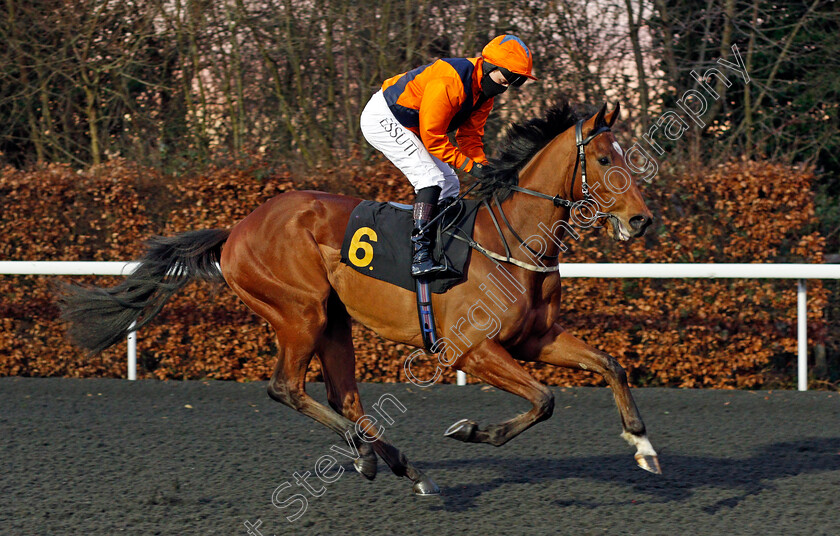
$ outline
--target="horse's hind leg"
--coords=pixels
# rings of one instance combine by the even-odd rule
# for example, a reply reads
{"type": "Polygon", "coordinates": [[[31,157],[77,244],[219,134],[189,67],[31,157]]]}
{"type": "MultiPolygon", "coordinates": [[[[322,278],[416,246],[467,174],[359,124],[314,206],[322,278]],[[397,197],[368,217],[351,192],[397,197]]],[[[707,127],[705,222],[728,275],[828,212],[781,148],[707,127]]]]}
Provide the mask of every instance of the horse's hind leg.
{"type": "Polygon", "coordinates": [[[305,375],[309,364],[315,352],[314,340],[310,341],[301,341],[301,333],[295,333],[296,341],[291,342],[278,331],[279,351],[279,357],[267,388],[268,393],[271,398],[296,410],[328,427],[344,439],[349,430],[352,437],[355,433],[355,423],[347,419],[332,409],[314,400],[305,390],[305,375]]]}
{"type": "MultiPolygon", "coordinates": [[[[350,318],[345,309],[335,295],[331,295],[328,301],[328,323],[316,346],[316,351],[319,356],[329,404],[334,410],[346,418],[355,422],[363,415],[355,378],[355,357],[352,338],[350,318]]],[[[371,443],[361,441],[358,446],[359,458],[354,461],[355,469],[369,480],[373,480],[377,472],[377,458],[371,443]]]]}
{"type": "MultiPolygon", "coordinates": [[[[361,402],[355,377],[355,357],[352,338],[350,319],[341,303],[333,296],[328,307],[329,317],[328,325],[317,345],[317,352],[320,358],[330,406],[348,419],[363,426],[366,421],[359,421],[365,415],[361,402]]],[[[362,445],[359,446],[360,459],[354,465],[365,477],[372,479],[376,473],[376,455],[370,451],[371,447],[386,463],[397,476],[405,476],[414,482],[414,492],[419,495],[435,495],[441,492],[431,479],[411,464],[404,454],[385,439],[382,430],[374,431],[368,427],[364,435],[362,445]]]]}
{"type": "MultiPolygon", "coordinates": [[[[376,455],[372,449],[376,449],[376,444],[372,445],[357,434],[355,420],[350,420],[338,412],[338,407],[344,408],[347,404],[338,401],[349,399],[343,391],[344,380],[337,385],[331,380],[330,404],[334,409],[324,406],[312,398],[305,390],[305,374],[315,350],[315,345],[305,350],[291,346],[283,347],[281,342],[280,357],[268,385],[268,393],[271,398],[284,404],[317,421],[334,431],[359,455],[354,461],[354,467],[368,479],[374,479],[376,472],[376,455]]],[[[329,344],[321,344],[322,357],[322,364],[325,379],[334,377],[335,370],[331,363],[329,344]]],[[[357,392],[349,397],[358,400],[357,392]]]]}
{"type": "Polygon", "coordinates": [[[355,433],[355,423],[313,399],[305,390],[305,373],[316,351],[316,345],[327,325],[326,303],[330,290],[326,282],[311,281],[308,289],[303,280],[299,281],[296,286],[285,284],[265,273],[251,271],[252,266],[244,263],[238,267],[240,277],[226,276],[229,285],[252,310],[270,323],[276,332],[278,344],[278,358],[268,385],[268,395],[274,400],[284,404],[330,428],[346,441],[353,441],[352,449],[359,450],[360,456],[373,454],[355,433]],[[283,296],[289,304],[282,305],[274,300],[276,296],[283,296]],[[248,283],[247,289],[240,281],[248,283]]]}

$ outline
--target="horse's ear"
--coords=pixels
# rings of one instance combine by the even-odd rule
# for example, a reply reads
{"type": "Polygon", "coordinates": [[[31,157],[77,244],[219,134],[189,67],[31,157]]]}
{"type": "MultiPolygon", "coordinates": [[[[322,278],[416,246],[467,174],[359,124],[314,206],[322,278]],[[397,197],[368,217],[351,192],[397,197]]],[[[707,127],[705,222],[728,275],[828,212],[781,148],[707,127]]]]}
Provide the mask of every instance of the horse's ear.
{"type": "Polygon", "coordinates": [[[605,117],[607,126],[612,127],[615,122],[619,116],[620,108],[620,103],[617,103],[615,108],[610,114],[605,117]]]}
{"type": "Polygon", "coordinates": [[[606,125],[605,120],[605,116],[607,104],[605,103],[599,111],[595,119],[593,128],[597,128],[606,125]]]}

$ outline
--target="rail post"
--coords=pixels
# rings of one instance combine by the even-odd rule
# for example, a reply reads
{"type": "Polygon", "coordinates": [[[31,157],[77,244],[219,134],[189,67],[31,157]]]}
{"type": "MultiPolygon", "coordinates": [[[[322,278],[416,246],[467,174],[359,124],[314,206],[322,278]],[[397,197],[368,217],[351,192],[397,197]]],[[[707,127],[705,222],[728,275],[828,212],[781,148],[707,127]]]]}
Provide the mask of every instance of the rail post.
{"type": "Polygon", "coordinates": [[[133,322],[129,328],[129,332],[127,338],[127,374],[128,380],[132,381],[136,380],[136,352],[137,334],[135,328],[137,322],[133,322]]]}
{"type": "Polygon", "coordinates": [[[806,391],[808,386],[807,359],[807,293],[806,280],[799,278],[797,293],[798,353],[798,391],[806,391]]]}

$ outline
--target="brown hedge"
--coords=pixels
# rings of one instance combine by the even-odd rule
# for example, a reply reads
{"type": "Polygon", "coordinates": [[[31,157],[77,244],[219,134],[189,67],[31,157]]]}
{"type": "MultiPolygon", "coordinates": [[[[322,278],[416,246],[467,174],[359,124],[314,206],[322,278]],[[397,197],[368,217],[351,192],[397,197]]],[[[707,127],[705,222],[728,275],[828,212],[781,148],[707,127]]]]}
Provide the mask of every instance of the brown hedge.
{"type": "MultiPolygon", "coordinates": [[[[351,193],[367,198],[410,201],[411,187],[387,164],[355,169],[325,170],[315,176],[297,177],[256,164],[211,169],[178,179],[118,159],[83,173],[58,164],[27,172],[7,168],[0,171],[0,196],[2,200],[0,260],[126,260],[139,256],[145,238],[202,228],[229,227],[271,196],[296,188],[320,188],[351,193]]],[[[621,360],[635,385],[743,388],[790,384],[796,341],[794,281],[706,280],[569,279],[564,284],[565,325],[574,333],[621,360]]],[[[660,178],[643,189],[659,221],[644,239],[619,245],[596,231],[585,231],[562,260],[566,262],[822,262],[823,240],[816,231],[810,171],[768,163],[734,162],[716,168],[660,178]]],[[[207,378],[243,380],[266,379],[273,368],[276,348],[267,324],[247,310],[228,288],[191,285],[168,304],[155,323],[139,333],[140,378],[207,378]]],[[[37,276],[0,276],[0,375],[93,377],[125,376],[125,344],[120,345],[90,357],[66,343],[47,277],[37,276]]],[[[358,379],[369,381],[406,381],[401,366],[411,349],[379,338],[361,326],[354,326],[358,379]]],[[[602,385],[602,379],[589,373],[535,365],[529,367],[540,380],[557,385],[602,385]]],[[[812,342],[821,342],[826,294],[818,281],[809,285],[809,335],[812,342]]],[[[114,284],[115,278],[80,278],[98,284],[114,284]]],[[[309,378],[317,380],[320,370],[315,360],[309,378]]],[[[452,381],[455,373],[448,369],[442,381],[452,381]]]]}

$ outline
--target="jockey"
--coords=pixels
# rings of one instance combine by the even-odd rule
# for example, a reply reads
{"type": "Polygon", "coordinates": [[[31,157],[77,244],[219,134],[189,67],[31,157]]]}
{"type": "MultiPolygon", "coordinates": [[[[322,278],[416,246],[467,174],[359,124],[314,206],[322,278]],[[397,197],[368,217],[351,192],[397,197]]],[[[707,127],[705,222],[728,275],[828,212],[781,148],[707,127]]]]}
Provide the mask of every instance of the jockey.
{"type": "Polygon", "coordinates": [[[436,214],[439,201],[444,204],[459,194],[460,185],[453,167],[467,172],[480,180],[488,175],[489,169],[482,142],[486,120],[494,104],[494,97],[502,93],[510,86],[521,86],[527,78],[537,80],[532,74],[533,57],[530,50],[518,37],[509,34],[496,37],[485,46],[480,57],[442,59],[388,79],[366,105],[361,115],[360,126],[367,141],[382,153],[404,173],[414,187],[416,194],[413,212],[414,228],[411,238],[414,248],[411,274],[416,277],[444,270],[444,266],[437,264],[431,254],[431,242],[435,232],[433,227],[421,230],[436,214]],[[456,148],[446,135],[455,131],[456,148]]]}

